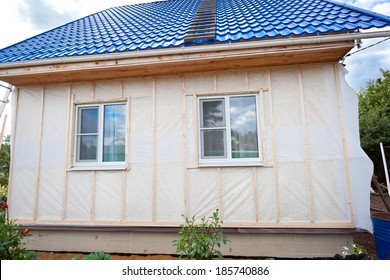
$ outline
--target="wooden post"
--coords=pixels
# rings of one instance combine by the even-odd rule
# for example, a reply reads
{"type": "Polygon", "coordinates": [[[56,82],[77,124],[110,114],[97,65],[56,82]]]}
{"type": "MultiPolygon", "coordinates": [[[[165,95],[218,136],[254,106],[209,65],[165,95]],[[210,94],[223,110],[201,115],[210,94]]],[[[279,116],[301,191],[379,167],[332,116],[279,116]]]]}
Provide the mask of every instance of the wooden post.
{"type": "Polygon", "coordinates": [[[265,120],[264,94],[263,89],[260,89],[259,96],[260,101],[261,121],[261,134],[262,142],[261,140],[262,148],[262,152],[263,162],[266,166],[268,164],[267,149],[266,129],[265,120]]]}

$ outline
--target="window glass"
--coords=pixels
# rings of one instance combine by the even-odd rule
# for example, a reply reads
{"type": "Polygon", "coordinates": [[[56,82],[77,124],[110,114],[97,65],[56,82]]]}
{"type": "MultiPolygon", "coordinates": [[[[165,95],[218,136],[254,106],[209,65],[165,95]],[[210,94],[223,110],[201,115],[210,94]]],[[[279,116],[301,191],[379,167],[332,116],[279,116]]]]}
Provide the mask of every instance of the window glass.
{"type": "Polygon", "coordinates": [[[104,121],[103,144],[103,162],[112,162],[125,161],[125,150],[126,128],[126,106],[123,104],[119,104],[117,105],[108,105],[104,106],[104,121]]]}
{"type": "Polygon", "coordinates": [[[204,143],[203,144],[203,148],[204,152],[203,157],[225,157],[226,152],[225,151],[225,130],[204,130],[202,135],[204,143]]]}
{"type": "Polygon", "coordinates": [[[80,114],[80,118],[79,133],[83,134],[90,133],[97,133],[98,131],[98,108],[80,108],[79,112],[80,114]]]}
{"type": "Polygon", "coordinates": [[[202,110],[203,116],[202,127],[204,128],[221,127],[225,127],[224,108],[223,100],[213,100],[211,101],[203,101],[202,104],[202,110]]]}
{"type": "Polygon", "coordinates": [[[255,96],[248,96],[244,97],[230,97],[230,116],[231,138],[231,154],[232,158],[259,158],[258,143],[257,118],[256,113],[256,101],[255,96]]]}
{"type": "Polygon", "coordinates": [[[80,160],[89,161],[96,161],[97,159],[97,140],[98,136],[86,135],[80,135],[79,138],[79,158],[80,160]]]}

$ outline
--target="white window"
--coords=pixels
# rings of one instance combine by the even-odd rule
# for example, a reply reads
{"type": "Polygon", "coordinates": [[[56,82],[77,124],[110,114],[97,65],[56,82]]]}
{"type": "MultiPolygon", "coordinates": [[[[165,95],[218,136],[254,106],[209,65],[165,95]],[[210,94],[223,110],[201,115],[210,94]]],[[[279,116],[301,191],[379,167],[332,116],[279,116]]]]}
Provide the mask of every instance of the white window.
{"type": "Polygon", "coordinates": [[[126,151],[126,104],[122,103],[113,103],[110,104],[80,105],[76,107],[77,112],[76,117],[75,161],[77,166],[124,164],[126,151]]]}
{"type": "Polygon", "coordinates": [[[259,118],[257,95],[246,95],[244,96],[203,97],[198,99],[199,114],[200,164],[257,164],[261,163],[262,157],[259,138],[259,118]]]}

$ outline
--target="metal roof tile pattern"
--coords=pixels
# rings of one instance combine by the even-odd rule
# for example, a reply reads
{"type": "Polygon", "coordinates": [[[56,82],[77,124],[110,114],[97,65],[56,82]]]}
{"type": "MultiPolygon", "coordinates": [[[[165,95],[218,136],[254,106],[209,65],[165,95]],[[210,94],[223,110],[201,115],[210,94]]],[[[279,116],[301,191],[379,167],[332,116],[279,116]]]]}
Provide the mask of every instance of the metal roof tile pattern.
{"type": "Polygon", "coordinates": [[[164,1],[111,8],[69,23],[36,36],[11,46],[0,50],[0,63],[89,55],[183,46],[232,42],[298,36],[305,36],[335,32],[355,31],[361,29],[378,28],[390,26],[390,21],[389,17],[347,5],[328,0],[216,0],[215,39],[197,40],[185,42],[187,34],[200,4],[202,0],[169,0],[164,1]]]}

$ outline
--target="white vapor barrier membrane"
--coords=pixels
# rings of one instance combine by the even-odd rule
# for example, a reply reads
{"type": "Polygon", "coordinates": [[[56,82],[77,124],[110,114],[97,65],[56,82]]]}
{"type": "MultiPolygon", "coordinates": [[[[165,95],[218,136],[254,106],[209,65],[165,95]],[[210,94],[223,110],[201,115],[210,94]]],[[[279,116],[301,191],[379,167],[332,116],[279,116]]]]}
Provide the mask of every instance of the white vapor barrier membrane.
{"type": "Polygon", "coordinates": [[[186,149],[187,165],[191,166],[195,166],[196,164],[196,157],[195,152],[197,147],[196,146],[197,144],[195,140],[194,142],[195,136],[195,120],[196,116],[194,114],[194,100],[192,96],[187,96],[186,99],[186,149]]]}
{"type": "Polygon", "coordinates": [[[40,166],[39,191],[38,202],[38,220],[59,220],[62,216],[62,211],[63,193],[65,181],[65,174],[64,167],[66,166],[67,140],[67,132],[69,104],[69,86],[53,86],[45,88],[43,117],[42,128],[42,140],[40,166]]]}
{"type": "Polygon", "coordinates": [[[195,93],[210,92],[214,91],[214,74],[212,73],[197,73],[195,74],[189,74],[185,75],[186,88],[186,92],[189,93],[195,93]]]}
{"type": "Polygon", "coordinates": [[[246,72],[242,71],[228,71],[230,72],[217,73],[217,90],[220,91],[232,92],[233,91],[241,91],[247,89],[246,82],[246,72]]]}
{"type": "Polygon", "coordinates": [[[344,163],[342,159],[338,161],[329,160],[327,161],[310,161],[312,180],[313,206],[314,216],[316,221],[349,221],[349,215],[347,191],[346,179],[345,178],[344,163]]]}
{"type": "Polygon", "coordinates": [[[74,94],[74,100],[77,101],[91,100],[93,98],[92,93],[93,95],[93,83],[91,82],[84,82],[86,83],[81,83],[73,84],[72,87],[72,94],[74,94]]]}
{"type": "Polygon", "coordinates": [[[180,163],[184,162],[183,129],[183,123],[184,121],[182,113],[183,102],[182,91],[182,79],[179,77],[174,77],[170,78],[164,77],[156,80],[156,162],[165,164],[170,163],[180,163]]]}
{"type": "Polygon", "coordinates": [[[255,213],[252,171],[251,168],[224,168],[222,171],[222,207],[224,222],[255,222],[255,213]]]}
{"type": "Polygon", "coordinates": [[[274,124],[276,127],[287,126],[298,126],[302,125],[301,110],[300,93],[299,88],[297,68],[278,68],[272,69],[271,73],[272,93],[273,112],[274,116],[274,124]]]}
{"type": "Polygon", "coordinates": [[[366,229],[372,233],[372,224],[370,216],[370,194],[371,178],[373,174],[373,163],[360,147],[359,129],[358,122],[358,98],[356,93],[347,83],[345,79],[347,72],[343,67],[339,66],[338,68],[344,113],[344,118],[346,130],[346,137],[348,145],[348,153],[350,157],[349,161],[351,177],[352,200],[354,212],[354,220],[356,227],[366,229]]]}
{"type": "Polygon", "coordinates": [[[153,89],[152,84],[152,80],[148,79],[142,79],[138,80],[130,80],[124,82],[124,97],[130,97],[131,102],[130,107],[130,162],[134,164],[152,163],[153,122],[152,118],[153,114],[152,99],[152,93],[153,89]]]}
{"type": "Polygon", "coordinates": [[[162,165],[157,165],[156,172],[156,221],[181,221],[182,219],[181,215],[185,213],[185,208],[184,203],[185,199],[184,190],[184,183],[183,166],[175,164],[166,164],[162,165]]]}
{"type": "Polygon", "coordinates": [[[131,170],[126,172],[126,178],[125,201],[125,219],[128,221],[151,221],[152,219],[152,166],[143,164],[131,164],[131,170]]]}
{"type": "Polygon", "coordinates": [[[274,168],[256,168],[256,188],[258,208],[258,214],[259,222],[268,222],[276,220],[275,213],[275,199],[274,172],[274,168]]]}
{"type": "Polygon", "coordinates": [[[121,85],[120,81],[111,81],[109,82],[105,81],[103,82],[95,82],[95,98],[97,99],[101,99],[120,98],[121,96],[121,85]]]}
{"type": "Polygon", "coordinates": [[[91,200],[92,190],[93,172],[68,172],[68,176],[66,208],[66,214],[65,216],[66,220],[91,220],[91,200]]]}
{"type": "Polygon", "coordinates": [[[33,87],[31,88],[21,88],[19,91],[17,110],[16,123],[14,148],[14,156],[12,164],[12,176],[9,205],[9,218],[12,219],[16,218],[21,219],[33,219],[34,215],[34,204],[37,173],[39,135],[40,127],[41,97],[42,91],[42,87],[33,87]]]}
{"type": "Polygon", "coordinates": [[[218,193],[217,172],[217,168],[209,168],[205,169],[189,169],[187,173],[188,187],[188,217],[197,216],[195,217],[200,218],[204,216],[209,217],[218,207],[218,193]]]}
{"type": "MultiPolygon", "coordinates": [[[[156,221],[160,224],[182,221],[181,213],[199,218],[208,216],[222,203],[221,211],[225,222],[252,223],[256,221],[256,214],[260,223],[276,223],[276,196],[282,222],[309,222],[313,212],[315,222],[350,222],[348,171],[349,167],[355,226],[371,230],[371,223],[369,215],[369,192],[372,164],[360,147],[357,123],[357,96],[344,81],[344,71],[339,67],[340,89],[344,114],[346,152],[343,148],[336,84],[333,65],[302,65],[302,93],[299,84],[299,67],[276,67],[271,69],[272,91],[259,94],[260,123],[264,123],[266,167],[246,167],[229,167],[209,168],[197,167],[196,113],[193,96],[185,97],[185,116],[183,120],[183,81],[181,77],[160,77],[155,80],[156,154],[153,156],[153,79],[145,78],[123,81],[123,95],[130,98],[130,114],[129,171],[70,171],[66,173],[67,136],[69,86],[47,86],[45,90],[39,177],[38,181],[38,156],[42,87],[20,88],[18,109],[16,119],[15,147],[10,195],[10,218],[33,219],[34,209],[35,183],[39,182],[38,209],[38,221],[62,219],[63,194],[66,193],[65,222],[78,221],[91,222],[110,221],[114,224],[123,218],[129,222],[152,223],[154,208],[156,221]],[[306,128],[302,118],[302,104],[304,104],[306,128]],[[310,208],[309,187],[312,191],[312,208],[310,208]],[[219,172],[221,172],[221,198],[219,192],[219,172]],[[273,147],[276,151],[275,166],[272,157],[273,147]],[[274,117],[275,127],[271,128],[271,113],[274,117]],[[153,159],[156,159],[156,170],[153,174],[153,159]],[[349,159],[347,165],[344,160],[344,151],[349,159]],[[272,129],[276,135],[273,144],[272,129]],[[68,181],[65,187],[65,173],[68,181]]],[[[268,69],[185,75],[185,89],[187,93],[209,93],[214,91],[215,78],[218,91],[243,91],[256,88],[268,88],[268,69]]],[[[92,99],[93,89],[97,100],[121,97],[121,81],[78,83],[71,86],[76,101],[92,99]]]]}
{"type": "Polygon", "coordinates": [[[252,70],[248,71],[248,85],[249,89],[254,89],[267,88],[269,87],[268,82],[268,71],[263,69],[258,70],[254,69],[256,70],[252,70]]]}
{"type": "Polygon", "coordinates": [[[308,195],[306,175],[306,171],[304,162],[299,162],[290,161],[286,162],[282,162],[278,164],[278,184],[279,196],[280,216],[280,220],[284,222],[291,221],[310,221],[310,210],[308,202],[309,200],[308,195]]]}
{"type": "Polygon", "coordinates": [[[95,191],[94,220],[98,221],[101,220],[108,220],[117,221],[121,219],[122,207],[122,172],[112,171],[97,171],[95,176],[95,191]]]}

